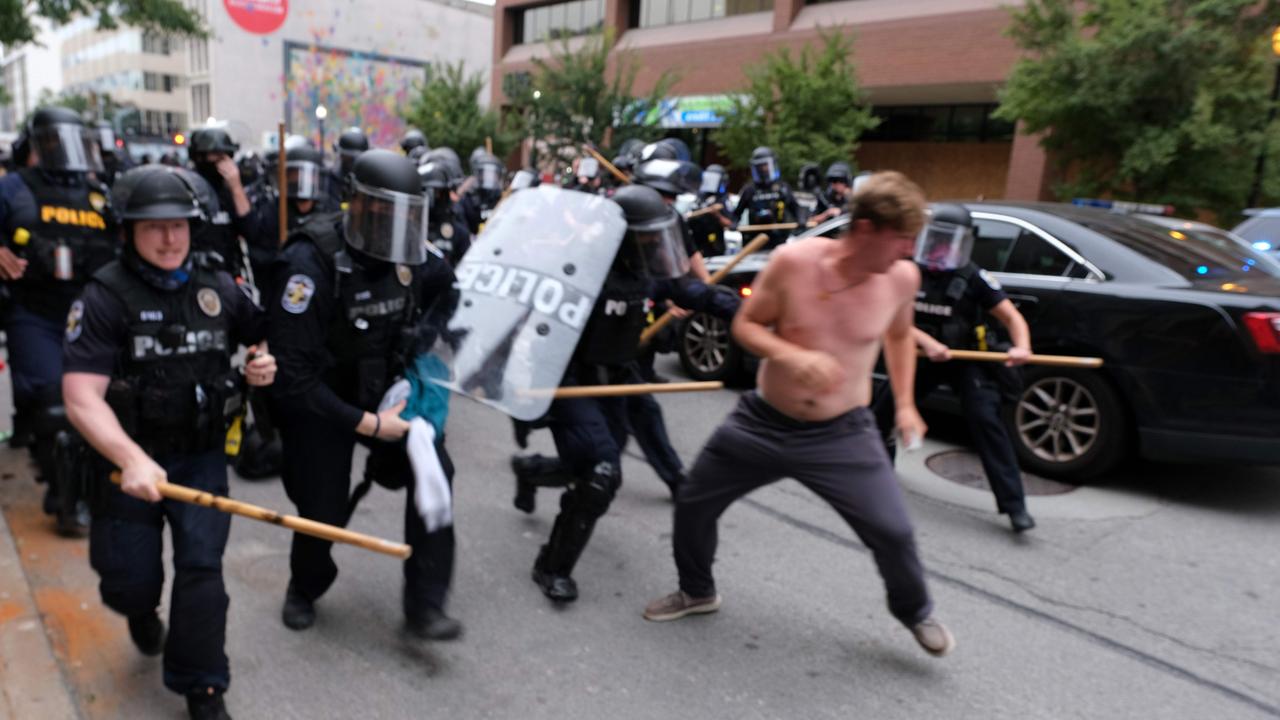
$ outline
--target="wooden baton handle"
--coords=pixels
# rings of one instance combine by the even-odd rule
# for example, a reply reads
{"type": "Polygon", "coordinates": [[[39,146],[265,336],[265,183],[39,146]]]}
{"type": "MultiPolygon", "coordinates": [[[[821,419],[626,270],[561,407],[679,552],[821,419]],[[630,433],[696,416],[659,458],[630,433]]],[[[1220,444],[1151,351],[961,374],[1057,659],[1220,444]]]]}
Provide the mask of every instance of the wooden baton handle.
{"type": "Polygon", "coordinates": [[[799,223],[792,222],[790,223],[777,223],[769,224],[747,225],[741,226],[737,229],[741,232],[757,232],[779,230],[791,230],[800,227],[799,223]]]}
{"type": "MultiPolygon", "coordinates": [[[[191,488],[166,482],[157,483],[157,488],[162,496],[169,499],[215,509],[221,512],[242,516],[262,522],[281,526],[303,534],[334,542],[347,544],[371,551],[403,559],[408,558],[413,550],[406,544],[398,543],[292,515],[286,515],[261,507],[191,488]]],[[[111,473],[111,481],[119,485],[122,479],[120,471],[111,473]]]]}
{"type": "Polygon", "coordinates": [[[710,206],[689,212],[684,217],[686,220],[718,212],[724,208],[723,203],[717,203],[710,206]]]}
{"type": "Polygon", "coordinates": [[[278,122],[278,163],[277,182],[279,202],[278,207],[278,222],[279,244],[282,248],[287,240],[288,229],[287,218],[287,163],[285,145],[285,122],[278,122]]]}
{"type": "Polygon", "coordinates": [[[575,386],[556,388],[522,390],[519,394],[524,397],[551,397],[555,399],[590,398],[599,397],[616,397],[663,393],[693,392],[718,390],[724,387],[723,382],[717,381],[699,382],[609,385],[589,386],[575,386]]]}
{"type": "MultiPolygon", "coordinates": [[[[744,259],[749,255],[761,249],[769,240],[769,236],[761,234],[756,237],[724,266],[710,277],[708,285],[716,285],[726,276],[744,259]]],[[[651,341],[653,337],[676,318],[667,310],[651,325],[642,332],[639,340],[641,347],[651,341]]]]}
{"type": "MultiPolygon", "coordinates": [[[[1032,354],[1026,364],[1049,366],[1084,368],[1092,369],[1101,367],[1104,361],[1100,358],[1053,355],[1042,355],[1032,354]]],[[[1007,352],[995,352],[964,350],[950,350],[951,359],[956,360],[988,362],[1006,362],[1009,356],[1007,352]]]]}

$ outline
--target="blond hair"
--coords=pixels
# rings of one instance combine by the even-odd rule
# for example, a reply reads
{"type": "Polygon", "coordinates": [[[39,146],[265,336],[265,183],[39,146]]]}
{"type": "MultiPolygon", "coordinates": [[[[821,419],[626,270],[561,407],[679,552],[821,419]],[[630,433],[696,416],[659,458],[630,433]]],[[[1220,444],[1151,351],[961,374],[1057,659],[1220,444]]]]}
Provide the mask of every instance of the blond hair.
{"type": "Polygon", "coordinates": [[[867,219],[878,229],[889,228],[893,230],[914,234],[923,226],[925,220],[926,198],[920,187],[899,171],[885,171],[872,174],[861,182],[849,201],[848,212],[852,220],[867,219]]]}

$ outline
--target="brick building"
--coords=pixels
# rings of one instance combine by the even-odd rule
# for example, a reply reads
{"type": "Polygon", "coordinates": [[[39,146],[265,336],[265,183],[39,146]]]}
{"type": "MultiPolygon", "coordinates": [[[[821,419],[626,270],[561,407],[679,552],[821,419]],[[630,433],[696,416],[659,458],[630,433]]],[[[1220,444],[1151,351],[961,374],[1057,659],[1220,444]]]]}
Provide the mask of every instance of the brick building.
{"type": "Polygon", "coordinates": [[[611,27],[620,39],[619,49],[633,53],[639,68],[636,91],[646,91],[665,69],[680,74],[671,99],[675,107],[666,131],[688,139],[704,162],[715,161],[714,135],[725,96],[745,86],[743,69],[771,50],[816,42],[821,28],[838,28],[853,35],[860,81],[883,124],[864,137],[856,159],[862,169],[901,169],[922,184],[931,197],[1039,199],[1045,192],[1046,157],[1034,139],[1016,134],[1012,125],[992,119],[998,92],[1019,54],[1005,34],[1010,0],[638,0],[497,0],[494,16],[492,99],[501,106],[504,75],[530,71],[532,58],[547,55],[561,37],[569,37],[571,46],[596,28],[611,27]]]}

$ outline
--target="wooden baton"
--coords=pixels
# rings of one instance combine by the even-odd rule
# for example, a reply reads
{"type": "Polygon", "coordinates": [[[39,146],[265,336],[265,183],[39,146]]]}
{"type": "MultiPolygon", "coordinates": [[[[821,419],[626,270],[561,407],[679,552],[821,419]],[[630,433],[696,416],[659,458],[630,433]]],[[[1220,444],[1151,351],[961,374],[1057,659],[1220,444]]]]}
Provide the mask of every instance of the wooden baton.
{"type": "Polygon", "coordinates": [[[620,181],[625,184],[630,184],[632,180],[590,145],[584,144],[583,147],[591,155],[604,167],[620,181]]]}
{"type": "MultiPolygon", "coordinates": [[[[412,550],[407,544],[397,543],[327,524],[291,515],[286,515],[261,507],[187,487],[166,482],[159,482],[156,487],[164,498],[215,509],[221,512],[242,516],[262,522],[281,526],[303,534],[334,542],[351,545],[375,552],[403,559],[411,556],[412,550]]],[[[111,474],[111,481],[118,485],[122,480],[121,472],[117,471],[111,474]]]]}
{"type": "MultiPolygon", "coordinates": [[[[722,268],[714,273],[709,280],[708,285],[716,285],[726,276],[744,259],[749,255],[761,249],[769,240],[769,235],[759,234],[752,241],[737,254],[722,268]]],[[[664,327],[676,318],[668,310],[652,324],[642,332],[639,341],[642,346],[651,341],[654,335],[661,331],[664,327]]]]}
{"type": "Polygon", "coordinates": [[[660,393],[697,392],[723,389],[723,382],[717,381],[697,382],[584,386],[575,386],[556,388],[522,390],[519,394],[524,397],[539,398],[551,397],[557,399],[633,396],[660,393]]]}
{"type": "Polygon", "coordinates": [[[718,212],[724,208],[723,204],[717,203],[710,206],[689,212],[684,217],[686,220],[718,212]]]}
{"type": "MultiPolygon", "coordinates": [[[[1031,354],[1026,364],[1049,366],[1084,368],[1092,369],[1101,367],[1104,363],[1103,359],[1095,357],[1086,357],[1031,354]]],[[[951,360],[990,362],[1006,362],[1010,356],[1005,352],[997,352],[962,350],[950,350],[951,360]]]]}
{"type": "Polygon", "coordinates": [[[799,223],[791,222],[793,223],[777,223],[769,224],[747,225],[741,226],[737,229],[741,232],[759,232],[779,230],[792,230],[800,227],[799,223]]]}
{"type": "Polygon", "coordinates": [[[285,124],[282,120],[278,125],[278,190],[279,201],[278,210],[278,223],[279,243],[282,248],[287,239],[288,230],[287,213],[287,162],[285,146],[285,124]]]}

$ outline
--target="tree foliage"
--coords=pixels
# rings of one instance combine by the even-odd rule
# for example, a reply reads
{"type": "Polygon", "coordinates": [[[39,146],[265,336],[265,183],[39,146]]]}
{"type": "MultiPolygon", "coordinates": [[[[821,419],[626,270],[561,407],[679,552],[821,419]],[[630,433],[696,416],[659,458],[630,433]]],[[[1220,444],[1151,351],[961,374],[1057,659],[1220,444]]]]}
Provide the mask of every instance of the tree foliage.
{"type": "Polygon", "coordinates": [[[1265,131],[1272,64],[1267,40],[1280,15],[1278,0],[1031,0],[1014,12],[1009,34],[1028,55],[1017,63],[1002,93],[998,117],[1023,121],[1026,133],[1044,133],[1041,142],[1061,166],[1065,179],[1055,190],[1062,197],[1109,194],[1118,198],[1174,204],[1183,210],[1210,209],[1225,213],[1243,206],[1265,131]]]}
{"type": "Polygon", "coordinates": [[[486,138],[491,138],[494,153],[500,157],[504,156],[514,148],[519,139],[519,132],[501,127],[497,112],[480,106],[480,95],[484,87],[484,78],[480,72],[466,74],[464,60],[457,63],[437,63],[431,67],[427,80],[419,86],[417,96],[404,115],[406,122],[422,131],[431,146],[448,146],[465,158],[475,147],[484,147],[486,138]]]}
{"type": "Polygon", "coordinates": [[[629,52],[613,52],[617,39],[610,29],[579,39],[582,45],[575,51],[571,38],[562,39],[550,58],[533,59],[533,70],[526,83],[515,77],[504,85],[504,91],[513,107],[518,108],[524,133],[542,141],[553,154],[560,156],[563,151],[588,143],[611,150],[630,138],[652,138],[655,134],[654,125],[662,118],[664,99],[678,78],[671,72],[663,72],[647,94],[635,95],[634,87],[639,65],[629,52]]]}
{"type": "Polygon", "coordinates": [[[860,136],[877,125],[858,82],[851,38],[838,31],[820,33],[821,46],[806,45],[796,58],[785,48],[767,55],[757,64],[745,69],[748,85],[734,100],[734,106],[725,120],[717,141],[736,168],[746,168],[754,147],[768,145],[778,154],[784,177],[795,177],[803,163],[816,162],[825,167],[836,160],[854,164],[853,156],[860,136]]]}
{"type": "Polygon", "coordinates": [[[19,45],[35,41],[37,32],[31,20],[36,17],[43,17],[57,24],[65,24],[79,16],[91,16],[96,18],[99,29],[114,29],[123,24],[165,34],[203,37],[207,32],[199,15],[180,0],[0,0],[0,45],[19,45]]]}

